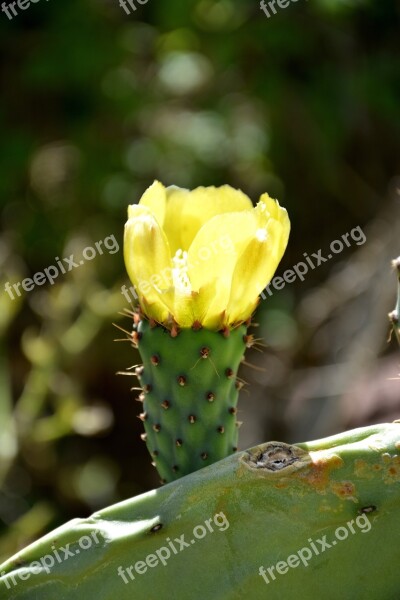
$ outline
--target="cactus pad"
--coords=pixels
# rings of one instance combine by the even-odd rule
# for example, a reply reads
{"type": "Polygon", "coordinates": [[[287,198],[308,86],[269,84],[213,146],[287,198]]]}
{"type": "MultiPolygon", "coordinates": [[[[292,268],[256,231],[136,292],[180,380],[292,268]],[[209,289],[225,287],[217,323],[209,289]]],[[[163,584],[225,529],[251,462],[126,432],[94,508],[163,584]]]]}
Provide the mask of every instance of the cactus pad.
{"type": "Polygon", "coordinates": [[[75,519],[42,538],[0,566],[0,598],[10,600],[131,600],[135,598],[146,600],[240,600],[315,600],[395,600],[399,598],[400,580],[400,422],[362,428],[311,443],[292,445],[270,442],[229,457],[161,488],[103,510],[86,519],[75,519]],[[304,548],[309,550],[307,564],[287,558],[305,555],[304,548]],[[268,584],[260,574],[261,565],[266,569],[268,584]],[[68,559],[59,561],[56,552],[63,558],[68,549],[68,559]],[[320,551],[311,555],[312,543],[320,551]]]}
{"type": "Polygon", "coordinates": [[[143,437],[163,482],[171,481],[224,458],[237,450],[238,424],[236,420],[238,392],[242,384],[237,378],[237,371],[246,347],[246,326],[242,325],[225,333],[202,329],[184,329],[175,334],[163,326],[151,324],[142,318],[137,324],[134,337],[143,362],[136,370],[142,389],[139,400],[143,402],[143,411],[140,416],[146,432],[143,437]]]}

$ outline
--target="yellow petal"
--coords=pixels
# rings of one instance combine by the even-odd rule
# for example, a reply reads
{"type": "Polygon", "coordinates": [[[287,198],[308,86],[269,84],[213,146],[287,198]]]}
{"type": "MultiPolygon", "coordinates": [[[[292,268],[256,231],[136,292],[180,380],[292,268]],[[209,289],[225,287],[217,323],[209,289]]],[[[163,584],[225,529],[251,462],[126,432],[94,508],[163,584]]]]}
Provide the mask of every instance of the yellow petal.
{"type": "MultiPolygon", "coordinates": [[[[141,198],[139,203],[141,206],[145,206],[149,208],[156,218],[161,227],[163,226],[165,216],[166,208],[166,190],[163,184],[155,180],[152,185],[145,191],[141,198]]],[[[128,218],[130,218],[129,208],[128,210],[128,218]]]]}
{"type": "Polygon", "coordinates": [[[227,185],[219,187],[199,187],[191,191],[175,188],[168,188],[167,209],[164,228],[171,245],[172,254],[178,249],[188,250],[193,240],[200,229],[206,222],[217,215],[229,212],[248,211],[253,209],[250,199],[242,192],[227,185]]]}
{"type": "Polygon", "coordinates": [[[190,192],[187,190],[175,186],[171,186],[166,189],[166,195],[167,199],[165,216],[163,228],[168,239],[172,256],[174,256],[177,250],[181,249],[184,250],[182,236],[182,232],[185,225],[183,218],[183,212],[185,203],[190,192]]]}
{"type": "Polygon", "coordinates": [[[268,194],[264,194],[261,196],[256,208],[257,216],[259,220],[259,227],[263,227],[268,226],[269,217],[281,223],[283,235],[279,239],[279,248],[278,253],[282,256],[286,248],[290,231],[290,222],[287,210],[280,206],[278,201],[270,198],[268,194]],[[264,205],[266,209],[262,209],[264,205]]]}
{"type": "Polygon", "coordinates": [[[236,212],[219,215],[206,222],[197,234],[188,250],[188,275],[193,291],[201,291],[201,295],[208,299],[208,309],[206,317],[207,324],[222,313],[225,309],[231,293],[232,276],[238,259],[257,230],[257,221],[253,209],[250,211],[236,212]]]}
{"type": "Polygon", "coordinates": [[[251,315],[257,303],[258,296],[271,279],[282,257],[287,244],[290,228],[289,220],[282,214],[274,213],[281,221],[269,217],[266,228],[258,228],[256,234],[244,251],[238,262],[233,275],[231,295],[227,306],[226,317],[226,323],[232,323],[247,320],[251,315]]]}
{"type": "Polygon", "coordinates": [[[146,304],[151,307],[151,314],[147,314],[159,321],[163,321],[168,315],[168,310],[162,299],[162,291],[172,287],[171,256],[167,239],[158,222],[148,207],[137,205],[129,206],[129,218],[125,226],[124,243],[124,256],[127,272],[132,282],[138,290],[140,299],[144,298],[146,304]]]}

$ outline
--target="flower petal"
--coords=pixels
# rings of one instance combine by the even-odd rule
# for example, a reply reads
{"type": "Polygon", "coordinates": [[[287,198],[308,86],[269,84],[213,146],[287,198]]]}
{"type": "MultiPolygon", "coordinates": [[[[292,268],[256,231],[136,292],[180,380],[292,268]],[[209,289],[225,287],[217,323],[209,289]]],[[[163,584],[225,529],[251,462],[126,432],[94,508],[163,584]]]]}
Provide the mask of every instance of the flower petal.
{"type": "Polygon", "coordinates": [[[132,282],[139,292],[139,298],[144,298],[146,303],[151,307],[151,314],[147,315],[161,322],[168,316],[168,310],[162,299],[162,291],[172,287],[172,267],[170,251],[167,239],[158,222],[148,207],[137,205],[131,205],[128,212],[129,218],[125,226],[124,241],[124,256],[127,272],[132,282]]]}
{"type": "Polygon", "coordinates": [[[259,204],[256,209],[257,213],[258,228],[255,235],[246,248],[238,262],[233,275],[231,293],[227,307],[226,316],[226,323],[234,323],[248,319],[257,304],[258,296],[271,279],[285,251],[290,230],[290,223],[285,209],[267,202],[264,207],[259,204]],[[271,218],[269,214],[273,214],[277,218],[271,218]]]}
{"type": "MultiPolygon", "coordinates": [[[[140,206],[145,206],[149,208],[156,218],[161,227],[163,227],[166,209],[166,190],[163,184],[156,180],[144,193],[141,198],[139,202],[140,206]]],[[[128,211],[128,219],[130,217],[129,206],[128,211]]]]}
{"type": "Polygon", "coordinates": [[[167,236],[170,241],[172,254],[179,249],[188,250],[193,240],[200,229],[206,222],[217,215],[229,212],[246,211],[252,210],[253,206],[249,198],[242,192],[227,185],[219,187],[199,187],[191,191],[178,188],[168,188],[167,211],[164,225],[167,236]]]}
{"type": "Polygon", "coordinates": [[[232,276],[238,259],[257,230],[257,221],[254,210],[249,211],[236,212],[215,216],[201,227],[188,251],[188,275],[193,291],[199,291],[208,298],[209,305],[206,317],[207,322],[220,315],[225,309],[231,293],[232,276]]]}

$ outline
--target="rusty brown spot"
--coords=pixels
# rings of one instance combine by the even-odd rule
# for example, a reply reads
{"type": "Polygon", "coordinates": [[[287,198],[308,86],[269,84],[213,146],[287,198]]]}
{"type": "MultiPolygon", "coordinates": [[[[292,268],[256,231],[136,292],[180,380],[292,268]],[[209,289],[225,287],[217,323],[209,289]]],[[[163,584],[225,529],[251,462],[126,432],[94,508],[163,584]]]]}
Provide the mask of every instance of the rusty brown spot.
{"type": "Polygon", "coordinates": [[[331,488],[334,494],[340,497],[345,498],[355,498],[355,494],[356,490],[355,485],[350,481],[342,481],[340,482],[331,482],[331,488]]]}
{"type": "Polygon", "coordinates": [[[296,473],[296,476],[301,480],[314,488],[319,493],[325,494],[329,487],[331,471],[341,467],[343,463],[342,459],[336,454],[319,457],[314,457],[315,453],[311,452],[310,457],[312,461],[305,469],[296,473]]]}

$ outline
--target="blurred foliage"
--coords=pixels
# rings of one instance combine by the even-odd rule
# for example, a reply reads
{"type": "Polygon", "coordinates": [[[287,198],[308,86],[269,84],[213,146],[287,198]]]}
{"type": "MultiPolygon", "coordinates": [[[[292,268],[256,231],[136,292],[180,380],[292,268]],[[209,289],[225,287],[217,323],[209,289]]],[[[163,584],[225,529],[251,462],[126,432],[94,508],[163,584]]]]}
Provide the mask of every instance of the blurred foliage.
{"type": "Polygon", "coordinates": [[[252,0],[148,1],[128,17],[115,0],[70,0],[65,4],[41,1],[10,20],[0,12],[1,81],[0,242],[0,528],[0,558],[7,556],[54,525],[154,487],[159,483],[140,438],[139,406],[133,401],[135,380],[115,375],[139,361],[129,343],[116,343],[112,321],[129,330],[129,319],[118,314],[128,306],[119,289],[126,280],[121,252],[104,254],[49,283],[12,300],[3,287],[39,272],[56,261],[114,234],[120,248],[127,203],[136,201],[154,178],[185,187],[229,183],[255,198],[266,190],[289,209],[293,231],[280,273],[358,225],[367,233],[367,244],[346,248],[330,261],[261,303],[256,333],[269,345],[263,355],[251,350],[242,371],[251,391],[240,398],[243,421],[241,448],[272,438],[292,442],[399,415],[398,361],[394,344],[387,346],[387,313],[393,305],[394,288],[389,259],[399,254],[399,102],[400,98],[399,5],[393,0],[301,0],[268,19],[252,0]]]}

